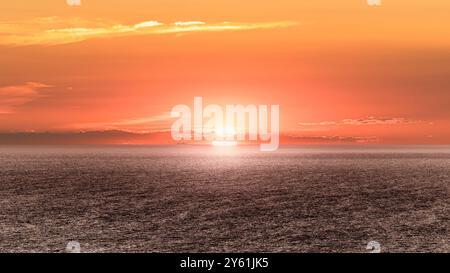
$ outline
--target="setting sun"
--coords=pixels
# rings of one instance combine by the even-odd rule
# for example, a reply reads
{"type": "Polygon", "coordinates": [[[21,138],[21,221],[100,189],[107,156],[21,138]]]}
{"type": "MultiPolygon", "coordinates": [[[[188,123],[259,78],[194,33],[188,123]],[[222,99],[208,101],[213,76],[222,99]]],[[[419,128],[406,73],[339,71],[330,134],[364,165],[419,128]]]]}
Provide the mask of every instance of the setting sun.
{"type": "Polygon", "coordinates": [[[216,140],[212,142],[212,145],[215,146],[223,146],[227,147],[228,146],[236,146],[238,144],[237,141],[220,141],[216,140]]]}
{"type": "Polygon", "coordinates": [[[231,146],[235,146],[238,144],[237,141],[233,140],[228,140],[230,139],[234,139],[236,135],[236,131],[234,128],[230,127],[222,127],[217,129],[214,133],[217,139],[212,141],[212,145],[217,146],[226,146],[224,147],[231,146]]]}

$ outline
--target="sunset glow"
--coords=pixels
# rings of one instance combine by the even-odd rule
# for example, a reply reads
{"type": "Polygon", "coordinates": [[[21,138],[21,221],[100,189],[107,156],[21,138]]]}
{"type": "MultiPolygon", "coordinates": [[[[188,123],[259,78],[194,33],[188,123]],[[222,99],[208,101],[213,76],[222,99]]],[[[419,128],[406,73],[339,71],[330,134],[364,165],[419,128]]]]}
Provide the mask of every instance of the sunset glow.
{"type": "Polygon", "coordinates": [[[438,144],[450,143],[450,97],[449,93],[450,63],[449,1],[371,1],[301,1],[296,0],[268,1],[197,1],[195,6],[184,1],[132,1],[116,1],[110,5],[98,0],[82,1],[80,5],[68,5],[64,0],[24,1],[2,1],[0,8],[0,142],[5,143],[33,143],[58,141],[72,143],[173,143],[169,131],[174,119],[170,117],[171,106],[181,103],[190,104],[194,96],[203,96],[205,104],[280,105],[281,143],[438,144]]]}
{"type": "Polygon", "coordinates": [[[236,146],[237,144],[237,142],[235,141],[213,141],[212,144],[214,146],[222,146],[227,147],[236,146]]]}

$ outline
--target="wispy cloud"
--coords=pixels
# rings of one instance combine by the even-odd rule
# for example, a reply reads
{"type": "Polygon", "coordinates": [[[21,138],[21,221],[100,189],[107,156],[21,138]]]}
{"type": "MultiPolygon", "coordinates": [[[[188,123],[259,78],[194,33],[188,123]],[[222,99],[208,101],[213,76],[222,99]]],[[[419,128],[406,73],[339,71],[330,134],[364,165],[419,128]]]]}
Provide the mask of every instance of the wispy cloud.
{"type": "Polygon", "coordinates": [[[131,132],[136,132],[143,133],[169,130],[170,126],[168,123],[171,120],[173,120],[169,113],[161,113],[163,114],[146,117],[124,119],[116,121],[106,122],[95,122],[83,123],[71,124],[62,129],[91,130],[121,130],[131,132]]]}
{"type": "Polygon", "coordinates": [[[144,28],[160,26],[163,25],[163,24],[157,21],[144,21],[146,22],[142,22],[134,25],[133,28],[136,29],[140,29],[144,28]]]}
{"type": "Polygon", "coordinates": [[[197,21],[189,21],[185,22],[175,22],[174,25],[179,26],[186,26],[199,25],[203,25],[207,24],[205,22],[197,21]]]}
{"type": "Polygon", "coordinates": [[[420,121],[403,118],[381,117],[369,117],[365,118],[351,119],[346,119],[335,121],[331,121],[309,122],[299,122],[298,125],[301,126],[338,126],[351,125],[355,126],[370,125],[389,125],[410,124],[414,124],[420,122],[420,121]]]}
{"type": "Polygon", "coordinates": [[[51,87],[51,86],[43,83],[35,82],[26,82],[26,83],[19,85],[0,87],[0,114],[4,114],[13,113],[15,108],[21,105],[23,105],[36,99],[43,95],[38,91],[41,89],[51,87]]]}
{"type": "Polygon", "coordinates": [[[382,5],[382,1],[380,0],[367,0],[367,4],[370,6],[380,6],[382,5]]]}
{"type": "Polygon", "coordinates": [[[67,5],[72,6],[81,6],[81,0],[66,0],[67,5]]]}
{"type": "Polygon", "coordinates": [[[290,134],[292,135],[287,135],[288,138],[292,141],[292,140],[302,142],[307,142],[330,143],[372,143],[377,142],[380,140],[375,136],[341,136],[337,135],[325,136],[312,136],[294,135],[290,134]]]}
{"type": "Polygon", "coordinates": [[[148,21],[139,22],[135,24],[123,24],[102,19],[90,20],[79,18],[43,17],[29,20],[12,22],[0,22],[0,44],[5,45],[19,46],[26,45],[54,45],[78,42],[94,38],[137,35],[142,35],[197,32],[230,31],[281,28],[295,25],[298,23],[285,21],[275,22],[249,23],[228,22],[212,23],[194,21],[167,23],[152,20],[148,21]]]}

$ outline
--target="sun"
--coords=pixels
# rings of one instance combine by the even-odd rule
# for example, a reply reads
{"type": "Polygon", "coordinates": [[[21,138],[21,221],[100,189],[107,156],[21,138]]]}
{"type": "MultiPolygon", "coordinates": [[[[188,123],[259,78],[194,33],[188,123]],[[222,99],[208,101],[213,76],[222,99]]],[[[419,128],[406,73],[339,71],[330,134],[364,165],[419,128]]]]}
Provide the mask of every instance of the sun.
{"type": "Polygon", "coordinates": [[[236,146],[238,143],[234,140],[236,135],[236,131],[234,128],[230,127],[222,127],[224,128],[220,128],[216,129],[214,133],[216,138],[212,143],[213,146],[218,146],[227,147],[236,146]]]}
{"type": "Polygon", "coordinates": [[[237,141],[218,141],[216,140],[212,142],[212,145],[215,146],[227,147],[228,145],[228,147],[233,146],[237,146],[237,141]]]}
{"type": "Polygon", "coordinates": [[[233,139],[236,135],[236,131],[234,128],[230,127],[223,127],[221,128],[217,128],[215,131],[215,133],[216,137],[221,139],[225,139],[233,137],[233,139]]]}

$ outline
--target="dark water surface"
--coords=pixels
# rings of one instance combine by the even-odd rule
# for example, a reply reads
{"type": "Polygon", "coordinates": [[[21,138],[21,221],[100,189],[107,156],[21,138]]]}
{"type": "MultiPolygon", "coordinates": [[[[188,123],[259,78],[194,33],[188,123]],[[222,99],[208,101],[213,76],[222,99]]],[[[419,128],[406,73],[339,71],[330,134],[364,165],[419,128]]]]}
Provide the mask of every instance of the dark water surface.
{"type": "Polygon", "coordinates": [[[228,251],[287,252],[367,252],[366,246],[369,241],[379,241],[384,252],[450,252],[450,146],[372,147],[285,147],[274,153],[262,153],[251,147],[225,149],[179,145],[175,147],[139,146],[88,146],[80,147],[32,146],[0,147],[0,251],[13,252],[62,252],[69,240],[79,241],[84,252],[224,252],[228,251]]]}

